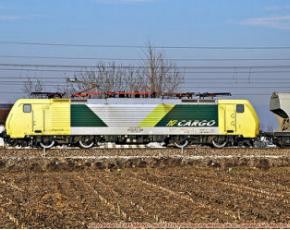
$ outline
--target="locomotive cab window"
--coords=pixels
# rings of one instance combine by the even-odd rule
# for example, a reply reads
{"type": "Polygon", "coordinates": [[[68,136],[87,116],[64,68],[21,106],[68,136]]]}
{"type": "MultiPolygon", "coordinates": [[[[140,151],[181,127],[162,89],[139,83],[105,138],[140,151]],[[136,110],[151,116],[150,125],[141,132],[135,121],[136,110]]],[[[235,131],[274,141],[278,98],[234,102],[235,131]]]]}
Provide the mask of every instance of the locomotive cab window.
{"type": "Polygon", "coordinates": [[[23,107],[23,112],[26,113],[30,113],[31,111],[31,104],[24,104],[23,107]]]}
{"type": "Polygon", "coordinates": [[[237,104],[236,108],[236,112],[239,113],[243,113],[244,111],[244,105],[242,104],[237,104]]]}

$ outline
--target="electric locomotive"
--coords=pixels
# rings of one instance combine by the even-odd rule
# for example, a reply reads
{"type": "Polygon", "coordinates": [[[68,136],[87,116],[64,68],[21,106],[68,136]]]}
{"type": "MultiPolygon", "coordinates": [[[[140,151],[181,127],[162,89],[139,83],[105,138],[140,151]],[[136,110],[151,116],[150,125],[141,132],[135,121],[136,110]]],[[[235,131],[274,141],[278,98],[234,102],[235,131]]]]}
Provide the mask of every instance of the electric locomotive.
{"type": "Polygon", "coordinates": [[[211,145],[218,148],[237,145],[244,143],[251,145],[259,134],[259,119],[254,108],[248,100],[201,98],[141,98],[115,98],[109,97],[105,98],[78,100],[57,98],[45,99],[19,99],[13,106],[6,120],[4,138],[6,143],[11,145],[34,146],[40,146],[44,148],[50,148],[57,145],[79,146],[83,148],[91,148],[103,142],[114,142],[124,144],[145,144],[151,142],[161,142],[165,145],[174,145],[180,148],[184,148],[189,144],[211,145]]]}

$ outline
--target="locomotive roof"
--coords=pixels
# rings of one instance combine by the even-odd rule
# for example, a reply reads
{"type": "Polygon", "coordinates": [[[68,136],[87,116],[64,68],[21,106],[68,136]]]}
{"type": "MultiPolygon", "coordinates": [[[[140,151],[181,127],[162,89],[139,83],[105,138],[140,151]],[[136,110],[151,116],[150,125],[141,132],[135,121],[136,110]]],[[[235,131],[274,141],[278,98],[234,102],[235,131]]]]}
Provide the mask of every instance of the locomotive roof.
{"type": "Polygon", "coordinates": [[[79,101],[81,100],[72,100],[73,103],[79,103],[98,104],[183,104],[181,103],[188,104],[217,104],[217,100],[207,99],[172,99],[152,98],[109,98],[105,99],[90,99],[79,101]]]}

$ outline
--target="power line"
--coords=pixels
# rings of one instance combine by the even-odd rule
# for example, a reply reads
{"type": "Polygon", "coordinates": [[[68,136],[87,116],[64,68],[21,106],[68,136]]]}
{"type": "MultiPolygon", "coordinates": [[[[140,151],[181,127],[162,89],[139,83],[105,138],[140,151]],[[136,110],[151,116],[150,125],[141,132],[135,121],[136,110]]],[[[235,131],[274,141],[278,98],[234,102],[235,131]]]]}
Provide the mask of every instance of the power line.
{"type": "MultiPolygon", "coordinates": [[[[284,86],[286,85],[281,86],[277,86],[277,84],[283,84],[283,82],[278,83],[274,85],[272,83],[270,84],[263,85],[259,83],[255,84],[256,83],[238,83],[243,85],[237,86],[237,83],[231,82],[233,83],[228,82],[226,83],[219,82],[221,83],[213,82],[209,87],[208,85],[204,86],[205,82],[200,82],[202,83],[196,82],[192,82],[198,84],[200,85],[198,85],[190,86],[181,84],[183,89],[201,88],[220,89],[268,89],[277,88],[290,89],[290,86],[284,86]],[[212,86],[214,85],[213,84],[219,84],[217,85],[212,86]]],[[[66,86],[70,85],[66,83],[54,83],[56,82],[50,83],[43,83],[42,81],[41,86],[46,87],[66,86]]],[[[12,83],[6,83],[0,85],[9,86],[24,86],[26,82],[14,82],[12,83]]],[[[103,86],[110,84],[108,83],[102,83],[103,86]]],[[[118,88],[118,85],[114,86],[118,88]]],[[[127,88],[127,85],[123,86],[127,88]]],[[[125,83],[127,82],[122,82],[125,83]]]]}
{"type": "MultiPolygon", "coordinates": [[[[49,59],[70,60],[97,60],[116,61],[147,61],[150,59],[138,58],[120,58],[100,57],[77,57],[57,56],[45,56],[15,55],[0,55],[0,58],[14,58],[29,59],[27,58],[34,59],[49,59]]],[[[163,58],[163,60],[172,61],[223,61],[290,61],[290,58],[163,58]]]]}
{"type": "MultiPolygon", "coordinates": [[[[255,79],[249,78],[251,79],[245,78],[236,79],[234,78],[193,78],[189,79],[186,79],[186,81],[180,84],[197,83],[205,83],[207,84],[209,80],[212,80],[212,83],[219,84],[267,84],[271,83],[272,84],[274,83],[279,84],[290,83],[290,79],[283,79],[279,78],[271,79],[255,79]]],[[[60,83],[67,80],[66,78],[53,78],[49,77],[45,79],[39,78],[33,78],[35,79],[29,78],[13,78],[16,80],[8,80],[0,79],[0,83],[4,84],[19,83],[25,83],[29,81],[29,80],[33,82],[38,80],[42,82],[49,83],[55,83],[57,82],[53,79],[63,80],[60,83]],[[49,81],[52,80],[54,81],[49,81]]],[[[124,80],[120,83],[132,83],[132,81],[124,80]]],[[[143,81],[138,80],[140,81],[133,81],[133,83],[143,83],[143,81]]],[[[107,84],[104,82],[98,81],[102,84],[107,84]]],[[[9,79],[14,79],[11,77],[9,77],[9,79]]],[[[73,84],[77,84],[79,83],[75,83],[73,84]]],[[[96,82],[98,82],[97,79],[96,82]]]]}
{"type": "MultiPolygon", "coordinates": [[[[245,71],[240,71],[235,70],[231,71],[177,71],[178,73],[185,74],[240,74],[253,74],[262,73],[266,74],[277,73],[290,73],[290,70],[267,70],[255,71],[251,70],[245,71]]],[[[52,72],[71,73],[82,73],[89,72],[102,73],[107,72],[105,73],[115,72],[113,71],[105,70],[107,71],[90,70],[81,70],[61,69],[46,69],[18,68],[0,68],[0,71],[21,71],[40,72],[52,72]]],[[[174,73],[170,71],[166,73],[174,73]]]]}
{"type": "MultiPolygon", "coordinates": [[[[250,76],[246,75],[242,76],[238,76],[218,77],[214,77],[210,75],[209,76],[197,77],[191,77],[189,76],[184,79],[198,80],[202,80],[206,81],[211,80],[247,80],[251,79],[252,80],[256,79],[257,80],[264,81],[266,80],[275,82],[281,80],[290,80],[289,76],[281,76],[269,79],[266,78],[262,79],[261,78],[261,77],[265,77],[260,75],[256,76],[250,76]]],[[[10,81],[11,78],[12,79],[16,79],[13,81],[32,79],[38,80],[49,79],[47,80],[54,79],[66,79],[69,77],[65,76],[7,76],[3,77],[0,77],[0,81],[10,81]],[[10,79],[9,80],[5,80],[8,79],[10,79]]],[[[96,79],[98,79],[97,76],[96,79]]]]}
{"type": "MultiPolygon", "coordinates": [[[[180,83],[180,85],[193,84],[208,84],[209,80],[212,84],[220,84],[224,85],[228,84],[233,85],[233,84],[237,85],[238,84],[243,85],[241,84],[254,85],[258,84],[261,85],[271,85],[290,84],[290,79],[288,78],[263,79],[255,78],[216,78],[209,77],[205,78],[192,78],[188,79],[188,78],[184,81],[180,83]]],[[[57,84],[64,84],[68,85],[75,84],[77,83],[73,83],[67,82],[67,78],[54,77],[50,77],[45,79],[38,77],[20,77],[22,78],[14,77],[9,77],[9,79],[13,79],[14,80],[10,80],[0,79],[0,85],[12,85],[28,83],[30,80],[33,84],[37,81],[41,81],[39,82],[46,84],[52,83],[57,84]]],[[[133,82],[125,79],[120,83],[124,84],[133,82]]],[[[138,83],[142,83],[144,82],[137,79],[132,83],[138,84],[138,83]]],[[[95,80],[96,84],[98,82],[102,84],[106,84],[104,82],[95,80]]]]}
{"type": "MultiPolygon", "coordinates": [[[[85,47],[94,48],[92,47],[99,48],[136,48],[140,49],[141,48],[148,48],[148,46],[144,45],[130,45],[126,44],[122,45],[116,44],[112,45],[106,44],[96,44],[74,43],[69,43],[47,42],[37,42],[17,41],[0,41],[0,44],[11,45],[15,45],[36,46],[51,46],[72,47],[85,47]]],[[[152,48],[163,49],[197,49],[218,50],[265,50],[290,49],[290,46],[173,46],[166,45],[162,46],[151,46],[152,48]]]]}
{"type": "MultiPolygon", "coordinates": [[[[189,89],[192,88],[228,88],[228,87],[232,88],[252,88],[256,89],[263,88],[261,89],[268,88],[285,88],[290,89],[290,86],[284,86],[282,85],[289,84],[290,82],[281,82],[273,85],[268,83],[269,84],[252,83],[254,82],[249,83],[243,82],[245,83],[239,83],[239,86],[237,87],[237,84],[233,82],[231,83],[218,83],[214,82],[211,84],[215,86],[205,86],[205,82],[192,82],[196,85],[191,87],[190,87],[185,84],[181,84],[180,87],[189,89]]],[[[41,86],[46,87],[56,87],[60,86],[69,87],[69,84],[63,83],[50,83],[46,82],[48,83],[41,83],[41,86]]],[[[26,83],[22,82],[15,82],[13,83],[1,83],[2,86],[23,86],[27,85],[26,83]]],[[[102,86],[105,86],[109,84],[107,84],[102,84],[102,86]]],[[[127,87],[125,84],[123,88],[127,87]]],[[[117,85],[114,87],[118,87],[117,85]]]]}
{"type": "MultiPolygon", "coordinates": [[[[164,66],[165,68],[172,69],[240,69],[244,68],[249,69],[268,68],[266,69],[273,68],[290,68],[290,65],[245,65],[237,66],[233,65],[235,66],[164,66]]],[[[74,68],[95,69],[99,67],[95,65],[68,65],[48,64],[25,64],[5,63],[0,63],[0,66],[5,67],[21,67],[50,68],[74,68]]],[[[111,69],[144,69],[149,68],[149,66],[145,66],[115,65],[116,66],[105,65],[106,68],[111,69]]]]}

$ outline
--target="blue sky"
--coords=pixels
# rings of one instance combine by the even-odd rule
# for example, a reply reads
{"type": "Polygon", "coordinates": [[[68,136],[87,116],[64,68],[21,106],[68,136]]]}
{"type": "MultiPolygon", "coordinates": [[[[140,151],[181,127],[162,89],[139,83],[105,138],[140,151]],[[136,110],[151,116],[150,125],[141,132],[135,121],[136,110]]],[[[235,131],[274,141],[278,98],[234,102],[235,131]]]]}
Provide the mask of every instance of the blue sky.
{"type": "MultiPolygon", "coordinates": [[[[70,43],[120,45],[143,45],[150,42],[154,45],[181,46],[290,46],[290,1],[282,0],[51,0],[47,1],[33,0],[0,0],[0,55],[38,55],[47,56],[137,58],[143,57],[143,50],[137,49],[61,47],[24,46],[1,44],[1,41],[51,42],[70,43]]],[[[162,51],[170,58],[290,58],[290,49],[280,50],[210,50],[175,49],[162,51]]],[[[250,85],[235,83],[235,88],[231,88],[232,92],[242,93],[253,102],[266,123],[269,116],[274,123],[273,117],[268,111],[268,102],[272,91],[290,91],[284,84],[266,85],[274,88],[256,88],[250,85]],[[255,96],[256,92],[270,95],[255,96]]],[[[260,61],[256,62],[218,62],[176,63],[182,65],[226,65],[282,65],[290,64],[289,61],[281,61],[265,62],[260,61]]],[[[280,79],[288,78],[289,74],[266,73],[262,76],[252,74],[238,75],[233,67],[231,76],[239,78],[280,79]]],[[[12,76],[26,77],[31,75],[44,79],[50,76],[45,73],[33,73],[17,71],[0,71],[0,80],[8,79],[12,76]]],[[[8,59],[0,57],[0,63],[50,63],[67,64],[69,61],[49,60],[8,59]]],[[[17,96],[12,97],[3,91],[8,90],[12,92],[21,91],[19,87],[0,84],[0,101],[15,100],[17,96]]],[[[192,85],[192,91],[220,91],[222,88],[212,89],[200,88],[196,85],[192,85]]],[[[90,61],[70,61],[69,64],[95,64],[90,61]]],[[[216,73],[217,81],[207,82],[213,86],[219,85],[218,79],[222,75],[216,73]]],[[[195,75],[189,75],[187,79],[198,77],[195,75]]],[[[61,74],[59,78],[63,78],[69,74],[61,74]]],[[[249,72],[254,70],[249,68],[249,72]]]]}
{"type": "Polygon", "coordinates": [[[238,0],[234,1],[228,0],[51,0],[47,1],[31,0],[0,0],[0,19],[1,39],[5,40],[54,41],[96,43],[129,43],[138,44],[149,41],[153,43],[175,45],[173,44],[218,45],[282,45],[289,44],[290,18],[290,2],[285,0],[238,0]]]}

